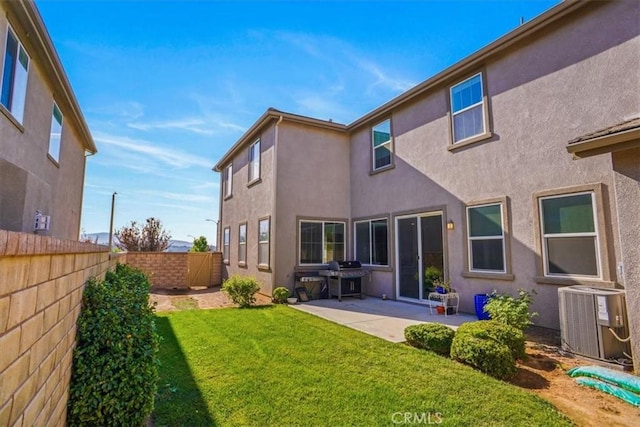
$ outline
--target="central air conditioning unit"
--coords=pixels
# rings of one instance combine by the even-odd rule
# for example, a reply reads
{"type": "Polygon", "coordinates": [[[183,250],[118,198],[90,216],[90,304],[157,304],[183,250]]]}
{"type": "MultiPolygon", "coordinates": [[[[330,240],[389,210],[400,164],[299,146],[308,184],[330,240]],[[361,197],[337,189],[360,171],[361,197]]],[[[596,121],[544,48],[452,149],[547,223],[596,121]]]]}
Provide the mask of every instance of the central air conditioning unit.
{"type": "Polygon", "coordinates": [[[624,290],[592,287],[586,286],[570,286],[558,289],[562,349],[578,355],[609,362],[616,362],[630,359],[631,350],[629,342],[623,342],[619,339],[627,339],[629,333],[624,290]]]}

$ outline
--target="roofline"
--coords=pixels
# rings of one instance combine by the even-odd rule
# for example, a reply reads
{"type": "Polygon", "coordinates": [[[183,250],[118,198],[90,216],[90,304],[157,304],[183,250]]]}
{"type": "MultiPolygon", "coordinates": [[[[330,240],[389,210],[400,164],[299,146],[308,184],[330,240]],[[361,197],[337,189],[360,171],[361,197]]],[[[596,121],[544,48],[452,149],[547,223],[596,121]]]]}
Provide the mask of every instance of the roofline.
{"type": "Polygon", "coordinates": [[[469,73],[490,57],[497,54],[526,37],[538,31],[575,10],[588,4],[588,0],[565,0],[528,22],[520,26],[437,74],[391,100],[347,125],[349,132],[354,131],[369,122],[387,114],[396,107],[421,95],[433,88],[445,83],[456,75],[469,73]]]}
{"type": "MultiPolygon", "coordinates": [[[[71,108],[70,115],[80,136],[82,144],[86,150],[92,154],[97,153],[97,148],[81,110],[64,69],[41,16],[33,0],[25,0],[21,1],[9,1],[4,3],[8,10],[12,12],[27,35],[27,38],[33,40],[31,44],[39,58],[44,60],[37,63],[44,68],[45,76],[49,76],[56,91],[71,108]]],[[[69,117],[69,112],[66,112],[65,117],[69,117]]]]}
{"type": "Polygon", "coordinates": [[[253,141],[262,130],[265,127],[272,121],[281,119],[291,122],[313,126],[317,128],[322,128],[330,130],[345,132],[347,131],[347,126],[336,122],[317,119],[300,115],[285,112],[272,108],[268,108],[263,114],[241,137],[226,153],[213,168],[214,171],[221,172],[224,167],[249,141],[253,141]]]}
{"type": "Polygon", "coordinates": [[[576,143],[569,143],[566,147],[568,153],[573,154],[574,159],[584,158],[606,153],[636,148],[640,147],[640,127],[636,127],[627,130],[584,140],[576,143]]]}

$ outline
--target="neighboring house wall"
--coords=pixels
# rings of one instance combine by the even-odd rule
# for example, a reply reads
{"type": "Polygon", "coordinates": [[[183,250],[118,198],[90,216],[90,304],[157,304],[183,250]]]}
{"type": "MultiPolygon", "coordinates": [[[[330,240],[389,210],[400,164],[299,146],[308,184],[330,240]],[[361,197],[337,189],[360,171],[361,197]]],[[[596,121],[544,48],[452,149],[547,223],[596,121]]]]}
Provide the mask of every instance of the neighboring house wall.
{"type": "MultiPolygon", "coordinates": [[[[615,260],[621,258],[610,155],[605,155],[574,162],[565,149],[567,142],[579,135],[610,125],[639,112],[638,97],[622,95],[640,86],[640,76],[627,70],[638,69],[640,42],[637,25],[638,7],[628,2],[603,7],[593,5],[553,26],[553,30],[516,45],[499,56],[488,59],[483,65],[463,70],[409,105],[400,106],[387,116],[375,117],[352,136],[351,177],[351,209],[354,218],[376,215],[396,216],[408,211],[446,210],[445,220],[454,220],[455,229],[444,234],[448,249],[448,272],[453,285],[462,295],[461,310],[473,311],[473,294],[495,290],[512,293],[519,288],[537,291],[532,309],[541,313],[535,323],[548,327],[559,328],[557,286],[571,283],[565,280],[539,280],[540,245],[536,240],[537,208],[532,198],[535,193],[589,184],[602,184],[604,202],[597,208],[603,213],[604,229],[600,230],[606,246],[601,252],[610,256],[603,261],[604,277],[602,282],[591,280],[588,284],[610,286],[616,281],[615,260]],[[464,203],[506,197],[511,230],[509,234],[511,271],[503,275],[465,275],[467,263],[464,203]],[[481,142],[450,150],[448,103],[449,87],[478,71],[482,71],[486,84],[493,137],[481,142]],[[387,117],[391,118],[394,138],[395,168],[370,176],[370,126],[387,117]],[[618,22],[606,36],[599,30],[612,22],[618,22]],[[602,35],[591,38],[584,34],[602,35]]],[[[395,271],[374,271],[370,293],[395,295],[395,271]]]]}
{"type": "Polygon", "coordinates": [[[65,425],[73,349],[76,343],[76,323],[81,307],[82,295],[85,283],[91,277],[103,278],[106,271],[113,268],[119,258],[110,258],[107,247],[29,234],[0,230],[0,317],[0,425],[65,425]]]}
{"type": "MultiPolygon", "coordinates": [[[[17,110],[12,111],[0,103],[0,229],[27,232],[33,232],[35,214],[38,210],[51,218],[50,231],[38,231],[42,234],[67,239],[79,239],[86,152],[95,153],[95,147],[53,48],[35,7],[32,2],[0,2],[0,68],[5,62],[9,27],[29,57],[23,119],[17,110]],[[59,156],[49,156],[49,149],[54,101],[62,115],[62,127],[59,156]]],[[[0,74],[0,82],[7,77],[0,74]]]]}

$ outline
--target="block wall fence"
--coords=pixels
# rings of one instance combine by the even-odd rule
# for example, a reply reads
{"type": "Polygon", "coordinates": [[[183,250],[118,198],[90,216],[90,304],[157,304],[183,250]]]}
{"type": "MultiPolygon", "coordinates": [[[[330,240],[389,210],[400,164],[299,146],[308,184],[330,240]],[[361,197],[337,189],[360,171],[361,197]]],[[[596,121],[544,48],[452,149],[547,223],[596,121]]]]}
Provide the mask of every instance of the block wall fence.
{"type": "Polygon", "coordinates": [[[125,256],[114,256],[109,254],[107,247],[98,245],[29,234],[0,230],[0,426],[30,426],[65,425],[73,349],[76,341],[76,325],[81,306],[82,294],[86,281],[92,277],[103,278],[106,271],[114,268],[117,261],[124,262],[125,256]]]}
{"type": "MultiPolygon", "coordinates": [[[[150,282],[154,288],[169,289],[186,289],[190,286],[194,286],[194,276],[195,270],[201,270],[199,265],[194,265],[193,261],[198,259],[201,253],[169,252],[128,252],[126,255],[126,263],[131,266],[139,269],[148,275],[150,282]]],[[[210,280],[206,286],[211,286],[220,285],[222,281],[222,253],[218,252],[209,253],[206,266],[210,280]]]]}

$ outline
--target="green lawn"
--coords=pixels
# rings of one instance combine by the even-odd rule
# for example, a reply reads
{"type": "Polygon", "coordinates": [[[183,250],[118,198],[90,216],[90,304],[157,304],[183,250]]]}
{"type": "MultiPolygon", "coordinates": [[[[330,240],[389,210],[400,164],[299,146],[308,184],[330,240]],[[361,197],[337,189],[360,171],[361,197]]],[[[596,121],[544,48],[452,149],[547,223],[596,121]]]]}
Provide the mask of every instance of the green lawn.
{"type": "Polygon", "coordinates": [[[390,343],[284,306],[245,309],[193,310],[157,315],[157,329],[163,338],[160,348],[161,368],[154,420],[156,426],[236,425],[247,426],[352,426],[436,424],[447,426],[551,426],[572,424],[547,402],[530,393],[491,378],[450,360],[400,344],[390,343]]]}

